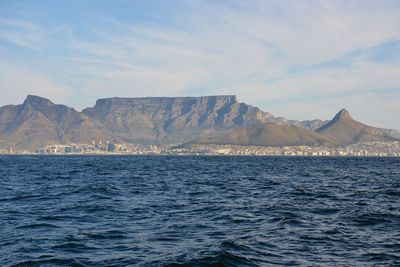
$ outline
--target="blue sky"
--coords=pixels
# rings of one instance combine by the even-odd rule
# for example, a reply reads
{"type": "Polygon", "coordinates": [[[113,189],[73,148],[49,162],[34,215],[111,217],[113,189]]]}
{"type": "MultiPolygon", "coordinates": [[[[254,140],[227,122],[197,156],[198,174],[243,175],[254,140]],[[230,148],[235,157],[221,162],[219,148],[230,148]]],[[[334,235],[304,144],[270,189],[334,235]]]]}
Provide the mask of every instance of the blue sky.
{"type": "Polygon", "coordinates": [[[155,96],[195,96],[217,94],[237,94],[240,101],[255,105],[275,115],[295,119],[330,118],[344,106],[359,120],[372,125],[400,129],[400,19],[400,1],[370,0],[287,0],[265,1],[258,0],[184,1],[72,0],[64,1],[42,0],[32,1],[0,0],[0,105],[22,102],[27,94],[35,94],[81,109],[94,104],[96,99],[113,96],[126,97],[155,96]]]}

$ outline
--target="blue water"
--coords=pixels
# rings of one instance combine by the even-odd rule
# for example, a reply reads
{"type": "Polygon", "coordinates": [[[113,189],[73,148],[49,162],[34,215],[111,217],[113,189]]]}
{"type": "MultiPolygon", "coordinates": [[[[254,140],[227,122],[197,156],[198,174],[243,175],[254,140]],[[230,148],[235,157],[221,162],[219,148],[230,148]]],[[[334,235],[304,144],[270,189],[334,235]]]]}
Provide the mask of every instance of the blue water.
{"type": "Polygon", "coordinates": [[[285,265],[296,266],[400,266],[400,159],[388,158],[212,157],[63,157],[0,157],[0,266],[258,266],[285,265]]]}

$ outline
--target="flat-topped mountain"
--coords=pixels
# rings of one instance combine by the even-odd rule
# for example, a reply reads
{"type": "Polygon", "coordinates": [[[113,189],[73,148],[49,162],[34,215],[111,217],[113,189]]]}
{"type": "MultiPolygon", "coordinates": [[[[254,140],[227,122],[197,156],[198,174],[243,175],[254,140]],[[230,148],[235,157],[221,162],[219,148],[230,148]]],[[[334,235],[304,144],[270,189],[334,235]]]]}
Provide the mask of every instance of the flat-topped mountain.
{"type": "Polygon", "coordinates": [[[396,131],[391,132],[388,130],[369,126],[355,120],[354,120],[346,109],[342,109],[337,113],[331,121],[315,131],[321,134],[328,138],[333,144],[338,145],[346,145],[360,142],[379,141],[391,141],[399,139],[395,137],[396,131]]]}
{"type": "Polygon", "coordinates": [[[235,96],[225,96],[193,97],[162,97],[140,98],[118,98],[100,99],[93,108],[87,108],[82,113],[100,122],[115,135],[128,142],[151,143],[178,143],[209,134],[228,131],[232,129],[248,126],[262,124],[267,122],[274,117],[270,114],[262,111],[258,108],[242,103],[238,102],[235,96]]]}
{"type": "Polygon", "coordinates": [[[79,112],[64,105],[57,105],[44,98],[30,95],[26,99],[23,104],[0,107],[0,147],[14,146],[29,149],[38,148],[46,144],[59,143],[69,143],[73,142],[90,143],[94,140],[115,141],[129,143],[181,143],[211,134],[224,133],[230,130],[247,126],[263,124],[275,119],[272,115],[257,108],[237,101],[236,96],[174,97],[118,98],[99,99],[95,106],[79,112]]]}
{"type": "Polygon", "coordinates": [[[94,141],[107,141],[125,143],[160,144],[177,144],[217,137],[229,133],[228,140],[242,140],[246,139],[245,143],[293,145],[297,144],[318,145],[328,141],[334,144],[344,144],[361,141],[372,140],[393,140],[398,132],[394,130],[380,129],[367,126],[355,121],[344,111],[337,115],[332,121],[312,120],[300,122],[278,118],[256,107],[243,103],[238,102],[236,96],[172,97],[118,98],[99,99],[93,107],[87,108],[80,112],[64,105],[56,104],[45,98],[29,95],[22,104],[4,106],[0,108],[0,147],[13,147],[33,150],[48,144],[61,143],[90,143],[94,141]],[[235,130],[240,137],[234,137],[235,130]],[[311,131],[318,128],[317,132],[311,131]],[[294,125],[300,127],[288,127],[294,125]],[[265,141],[267,137],[271,139],[265,141]]]}

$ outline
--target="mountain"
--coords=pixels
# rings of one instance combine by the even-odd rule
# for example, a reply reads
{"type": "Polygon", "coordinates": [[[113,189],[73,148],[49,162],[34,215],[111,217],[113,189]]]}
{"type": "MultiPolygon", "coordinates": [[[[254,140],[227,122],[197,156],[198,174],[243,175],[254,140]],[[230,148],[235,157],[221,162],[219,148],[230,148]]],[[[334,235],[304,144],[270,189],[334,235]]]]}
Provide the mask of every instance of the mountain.
{"type": "Polygon", "coordinates": [[[36,96],[29,95],[22,105],[9,105],[0,108],[0,146],[4,147],[13,146],[26,149],[34,149],[48,144],[61,143],[72,143],[76,142],[85,143],[91,143],[92,139],[104,138],[103,141],[111,137],[107,130],[85,115],[73,109],[63,105],[57,105],[46,99],[36,96]]]}
{"type": "Polygon", "coordinates": [[[93,108],[84,109],[83,113],[91,118],[100,122],[115,135],[128,142],[143,143],[180,143],[210,135],[227,132],[247,126],[260,125],[267,123],[273,123],[281,125],[293,125],[313,129],[322,126],[325,122],[318,120],[299,122],[276,117],[253,106],[238,102],[235,95],[222,95],[220,96],[188,97],[158,97],[136,98],[115,98],[99,99],[93,108]]]}
{"type": "Polygon", "coordinates": [[[93,108],[88,108],[83,110],[83,114],[102,123],[104,127],[112,131],[112,134],[121,138],[127,142],[142,143],[180,143],[210,134],[223,133],[236,128],[266,123],[274,117],[270,114],[262,111],[260,109],[237,101],[236,96],[226,95],[228,96],[188,97],[160,97],[138,98],[111,98],[98,100],[93,108]]]}
{"type": "Polygon", "coordinates": [[[293,146],[306,145],[311,146],[330,145],[330,140],[324,136],[310,130],[294,126],[282,126],[275,124],[266,124],[251,127],[247,127],[225,134],[208,138],[192,142],[198,144],[219,144],[242,145],[278,146],[293,146]]]}
{"type": "Polygon", "coordinates": [[[90,143],[94,140],[110,141],[128,143],[182,143],[196,138],[225,132],[245,126],[256,125],[265,123],[274,118],[271,114],[262,111],[258,108],[237,101],[236,96],[176,97],[122,98],[99,99],[95,106],[79,112],[64,105],[55,104],[49,100],[38,96],[29,95],[22,105],[9,105],[0,108],[0,147],[12,146],[31,150],[48,144],[59,143],[90,143]]]}
{"type": "Polygon", "coordinates": [[[329,122],[318,120],[314,120],[299,122],[276,117],[256,107],[239,102],[234,95],[194,97],[156,97],[134,98],[115,98],[99,99],[93,107],[87,108],[80,112],[67,106],[54,103],[42,97],[29,95],[21,105],[8,105],[0,108],[0,148],[12,147],[33,150],[48,144],[61,143],[90,143],[94,140],[124,143],[163,144],[179,144],[207,138],[215,138],[228,133],[232,140],[243,140],[248,137],[247,143],[257,143],[293,145],[298,144],[320,144],[329,140],[334,144],[343,144],[371,140],[394,140],[399,133],[394,130],[373,128],[348,118],[344,111],[333,120],[329,122]],[[233,137],[231,132],[238,131],[239,137],[233,137]],[[272,139],[266,141],[262,138],[267,137],[272,139]],[[319,134],[310,130],[316,129],[319,134]]]}
{"type": "MultiPolygon", "coordinates": [[[[310,129],[319,124],[324,125],[314,131],[294,126],[290,126],[273,124],[269,124],[247,127],[232,131],[226,134],[219,135],[193,141],[193,143],[208,144],[256,145],[273,146],[288,146],[307,145],[311,146],[326,145],[347,145],[360,142],[377,141],[391,141],[400,140],[398,131],[395,130],[383,129],[368,126],[352,119],[347,110],[343,109],[330,121],[323,121],[319,120],[309,121],[302,121],[303,124],[308,123],[310,129]]],[[[290,121],[294,124],[301,125],[301,123],[294,121],[290,121]]]]}
{"type": "Polygon", "coordinates": [[[321,134],[328,138],[333,144],[338,145],[346,145],[360,142],[379,141],[389,141],[400,140],[396,136],[397,131],[393,130],[382,129],[369,126],[362,123],[354,120],[346,109],[342,109],[337,113],[333,119],[323,126],[317,129],[316,132],[321,134]]]}

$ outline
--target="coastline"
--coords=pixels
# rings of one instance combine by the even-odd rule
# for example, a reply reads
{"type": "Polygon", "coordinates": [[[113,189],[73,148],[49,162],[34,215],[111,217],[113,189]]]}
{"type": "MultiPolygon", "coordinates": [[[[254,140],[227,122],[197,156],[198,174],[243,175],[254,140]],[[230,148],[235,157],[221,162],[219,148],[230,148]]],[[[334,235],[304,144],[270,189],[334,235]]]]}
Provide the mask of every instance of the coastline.
{"type": "Polygon", "coordinates": [[[326,155],[322,156],[304,155],[233,155],[211,154],[41,154],[33,153],[31,154],[0,154],[0,157],[254,157],[277,158],[400,158],[400,156],[394,156],[392,155],[386,156],[366,155],[368,156],[352,155],[326,155]]]}

